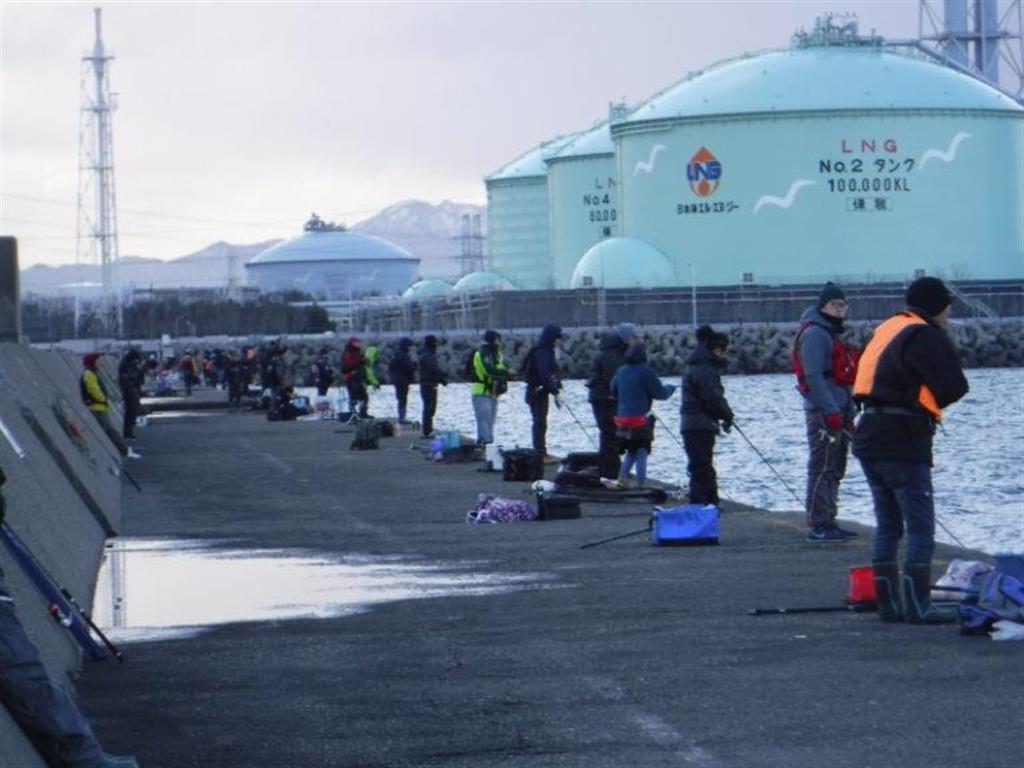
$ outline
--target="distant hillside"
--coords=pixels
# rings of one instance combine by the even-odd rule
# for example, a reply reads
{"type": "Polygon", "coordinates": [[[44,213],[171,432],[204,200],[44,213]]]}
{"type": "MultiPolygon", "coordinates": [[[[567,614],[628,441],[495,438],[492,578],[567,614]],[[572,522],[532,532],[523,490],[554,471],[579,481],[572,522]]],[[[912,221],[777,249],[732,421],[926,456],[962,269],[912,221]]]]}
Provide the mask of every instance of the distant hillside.
{"type": "Polygon", "coordinates": [[[365,234],[377,236],[393,242],[421,259],[420,275],[427,278],[457,278],[461,272],[458,257],[461,252],[460,243],[454,239],[462,234],[462,215],[481,215],[482,234],[486,237],[486,206],[445,201],[437,205],[415,200],[408,200],[389,206],[375,215],[352,226],[352,230],[365,234]]]}
{"type": "MultiPolygon", "coordinates": [[[[395,204],[352,226],[353,231],[381,237],[398,245],[421,259],[420,275],[424,277],[458,278],[460,271],[458,256],[462,248],[455,239],[462,233],[462,215],[481,215],[481,227],[486,227],[485,207],[446,201],[436,206],[416,199],[395,204]]],[[[253,244],[239,245],[218,241],[196,252],[168,261],[132,256],[122,257],[120,265],[122,285],[139,288],[210,287],[227,286],[230,260],[235,257],[240,280],[245,281],[245,270],[242,265],[267,248],[282,241],[278,239],[253,244]]],[[[64,265],[59,267],[37,265],[21,271],[21,290],[23,294],[55,295],[62,292],[60,287],[78,283],[99,283],[101,279],[99,266],[64,265]]]]}

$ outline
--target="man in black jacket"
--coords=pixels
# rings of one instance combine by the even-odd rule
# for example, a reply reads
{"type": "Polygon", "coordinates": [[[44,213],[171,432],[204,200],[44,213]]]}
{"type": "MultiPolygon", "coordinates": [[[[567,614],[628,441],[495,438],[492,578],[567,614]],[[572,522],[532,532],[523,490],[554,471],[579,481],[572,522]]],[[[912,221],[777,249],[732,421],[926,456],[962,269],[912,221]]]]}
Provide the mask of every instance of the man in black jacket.
{"type": "Polygon", "coordinates": [[[439,341],[435,335],[427,335],[424,339],[418,361],[421,399],[423,404],[422,427],[422,437],[430,437],[433,431],[433,419],[437,405],[437,388],[439,384],[446,386],[448,382],[448,376],[441,368],[437,360],[436,351],[439,341]]]}
{"type": "Polygon", "coordinates": [[[544,463],[555,463],[557,459],[547,453],[546,444],[547,417],[549,408],[549,397],[554,397],[557,408],[561,406],[560,395],[561,387],[555,349],[562,336],[562,330],[559,326],[548,324],[542,330],[539,342],[530,349],[523,365],[526,382],[526,401],[530,408],[532,417],[532,438],[534,451],[541,457],[544,463]]]}
{"type": "Polygon", "coordinates": [[[407,403],[409,387],[414,382],[417,368],[417,364],[410,355],[410,349],[413,343],[412,338],[404,337],[399,340],[388,367],[389,382],[394,386],[397,403],[398,415],[399,424],[407,424],[407,403]]]}
{"type": "Polygon", "coordinates": [[[942,280],[926,276],[911,283],[906,293],[907,309],[893,316],[876,329],[861,358],[854,387],[854,397],[863,410],[854,434],[853,453],[860,460],[873,495],[877,525],[873,556],[876,589],[882,621],[898,621],[904,618],[913,623],[946,623],[955,620],[955,613],[934,608],[930,601],[930,572],[934,546],[935,516],[931,477],[933,435],[943,408],[961,399],[969,390],[957,353],[946,331],[952,296],[942,280]],[[907,536],[902,585],[897,564],[899,543],[905,529],[907,536]],[[901,611],[900,587],[905,591],[901,611]]]}
{"type": "Polygon", "coordinates": [[[624,363],[625,354],[632,343],[637,340],[636,329],[632,323],[623,322],[617,325],[615,331],[602,335],[599,354],[594,359],[586,385],[589,389],[588,397],[599,432],[598,468],[601,478],[617,479],[621,466],[619,448],[614,421],[616,405],[610,389],[610,384],[620,366],[624,363]]]}
{"type": "Polygon", "coordinates": [[[134,429],[141,407],[141,394],[145,376],[141,352],[136,348],[130,347],[119,363],[118,372],[118,380],[122,395],[124,409],[122,434],[125,439],[130,439],[134,437],[134,429]]]}

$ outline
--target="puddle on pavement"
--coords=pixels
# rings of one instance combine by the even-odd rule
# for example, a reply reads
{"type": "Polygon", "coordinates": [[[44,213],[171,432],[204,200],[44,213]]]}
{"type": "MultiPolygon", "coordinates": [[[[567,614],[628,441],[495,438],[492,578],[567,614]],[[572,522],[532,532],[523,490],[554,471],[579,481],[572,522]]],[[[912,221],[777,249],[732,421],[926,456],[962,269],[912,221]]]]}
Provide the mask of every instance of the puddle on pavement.
{"type": "Polygon", "coordinates": [[[481,572],[487,564],[476,562],[428,562],[396,557],[329,557],[302,550],[253,550],[222,548],[209,541],[161,540],[121,538],[108,541],[98,577],[93,620],[121,643],[193,636],[214,625],[237,622],[339,617],[367,611],[376,604],[400,600],[483,595],[550,586],[550,574],[481,572]]]}

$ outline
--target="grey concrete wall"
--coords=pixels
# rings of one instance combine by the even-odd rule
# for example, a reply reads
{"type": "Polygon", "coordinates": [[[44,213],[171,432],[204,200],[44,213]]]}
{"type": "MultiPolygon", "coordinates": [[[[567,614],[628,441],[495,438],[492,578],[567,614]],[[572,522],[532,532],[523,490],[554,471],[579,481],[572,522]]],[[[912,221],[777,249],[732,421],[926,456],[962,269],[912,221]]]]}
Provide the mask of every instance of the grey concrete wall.
{"type": "MultiPolygon", "coordinates": [[[[728,324],[715,326],[718,330],[728,333],[731,342],[728,358],[728,374],[791,373],[790,358],[792,343],[799,326],[793,322],[782,323],[728,324]]],[[[1024,367],[1024,318],[954,320],[950,331],[966,367],[1024,367]]],[[[646,343],[651,364],[661,375],[679,375],[696,343],[691,327],[639,327],[646,343]]],[[[562,344],[561,364],[564,378],[585,378],[598,351],[600,337],[605,331],[593,328],[567,328],[562,344]]],[[[455,381],[462,364],[469,349],[479,344],[482,333],[435,331],[442,342],[437,358],[455,381]]],[[[504,354],[511,367],[518,368],[530,347],[540,335],[536,329],[509,329],[496,326],[503,334],[504,354]]],[[[388,361],[399,336],[393,333],[360,335],[365,344],[377,344],[381,349],[381,371],[386,372],[388,361]]],[[[861,346],[866,343],[869,333],[878,323],[874,321],[855,321],[847,324],[846,340],[861,346]]],[[[335,356],[340,352],[339,339],[328,342],[285,338],[283,342],[294,348],[304,343],[314,349],[324,346],[334,350],[335,356]]],[[[299,367],[312,361],[292,356],[297,368],[293,375],[298,384],[302,382],[299,367]]],[[[415,334],[416,341],[422,340],[422,334],[415,334]]]]}
{"type": "Polygon", "coordinates": [[[20,338],[19,274],[17,252],[17,242],[14,237],[0,237],[0,342],[18,342],[20,338]]]}
{"type": "MultiPolygon", "coordinates": [[[[106,535],[83,498],[83,489],[116,529],[121,523],[120,457],[81,402],[78,390],[78,376],[82,370],[77,358],[66,353],[32,350],[20,344],[0,343],[0,417],[26,454],[21,458],[6,439],[0,435],[0,463],[6,475],[7,522],[33,551],[53,577],[68,589],[87,610],[91,607],[96,577],[106,535]],[[80,440],[73,439],[60,424],[58,412],[82,435],[80,440]],[[53,454],[62,455],[66,469],[78,483],[79,491],[65,476],[53,454]],[[33,420],[41,433],[32,428],[33,420]]],[[[80,650],[68,632],[52,620],[40,595],[5,547],[0,545],[0,563],[16,601],[16,612],[54,679],[71,688],[82,660],[80,650]]],[[[32,768],[43,765],[5,709],[0,709],[0,765],[32,768]]]]}

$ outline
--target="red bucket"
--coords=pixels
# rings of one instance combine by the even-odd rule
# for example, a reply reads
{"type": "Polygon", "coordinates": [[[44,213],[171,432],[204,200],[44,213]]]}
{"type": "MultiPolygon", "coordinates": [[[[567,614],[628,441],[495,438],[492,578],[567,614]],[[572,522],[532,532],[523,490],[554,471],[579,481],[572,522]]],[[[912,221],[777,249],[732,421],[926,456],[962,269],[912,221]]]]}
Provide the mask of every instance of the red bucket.
{"type": "Polygon", "coordinates": [[[849,568],[849,586],[847,602],[852,605],[877,605],[877,595],[874,582],[874,572],[872,566],[857,566],[849,568]]]}

